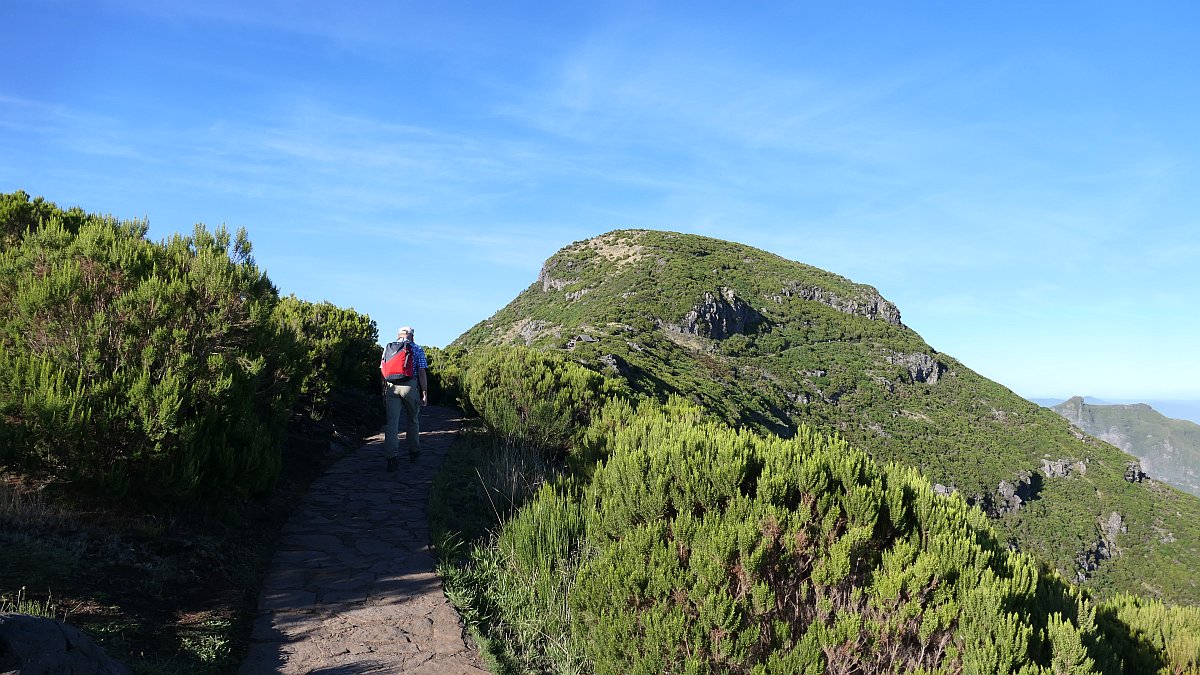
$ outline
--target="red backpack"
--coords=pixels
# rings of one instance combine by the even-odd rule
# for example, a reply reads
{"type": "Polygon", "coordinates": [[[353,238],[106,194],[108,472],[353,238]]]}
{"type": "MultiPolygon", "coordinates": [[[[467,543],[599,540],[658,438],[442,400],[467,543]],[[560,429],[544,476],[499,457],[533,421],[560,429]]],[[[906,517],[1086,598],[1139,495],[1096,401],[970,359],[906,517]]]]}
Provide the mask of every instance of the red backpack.
{"type": "Polygon", "coordinates": [[[395,384],[403,383],[409,381],[416,372],[416,362],[412,342],[408,340],[401,340],[387,344],[385,348],[381,365],[381,371],[385,381],[395,384]]]}

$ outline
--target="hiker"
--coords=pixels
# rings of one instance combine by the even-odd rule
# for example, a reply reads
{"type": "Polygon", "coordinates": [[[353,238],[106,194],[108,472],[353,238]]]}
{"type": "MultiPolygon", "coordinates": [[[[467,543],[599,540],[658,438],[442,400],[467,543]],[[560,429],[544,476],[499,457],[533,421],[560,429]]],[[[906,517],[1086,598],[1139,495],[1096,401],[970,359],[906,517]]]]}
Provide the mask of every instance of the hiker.
{"type": "Polygon", "coordinates": [[[387,472],[396,471],[398,463],[399,441],[398,436],[401,412],[407,416],[406,439],[410,460],[415,460],[419,454],[419,414],[422,407],[428,405],[427,361],[423,348],[413,341],[414,329],[406,326],[399,329],[396,340],[385,347],[381,364],[384,390],[383,395],[386,407],[385,454],[387,461],[387,472]]]}

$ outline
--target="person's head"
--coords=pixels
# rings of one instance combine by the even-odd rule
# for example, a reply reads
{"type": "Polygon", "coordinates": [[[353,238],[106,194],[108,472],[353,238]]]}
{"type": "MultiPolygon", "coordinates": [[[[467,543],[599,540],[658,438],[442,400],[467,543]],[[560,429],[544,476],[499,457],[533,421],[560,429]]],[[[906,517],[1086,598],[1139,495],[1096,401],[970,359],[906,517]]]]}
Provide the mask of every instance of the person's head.
{"type": "Polygon", "coordinates": [[[397,339],[405,339],[412,340],[414,335],[414,329],[408,326],[404,326],[398,330],[397,339]]]}

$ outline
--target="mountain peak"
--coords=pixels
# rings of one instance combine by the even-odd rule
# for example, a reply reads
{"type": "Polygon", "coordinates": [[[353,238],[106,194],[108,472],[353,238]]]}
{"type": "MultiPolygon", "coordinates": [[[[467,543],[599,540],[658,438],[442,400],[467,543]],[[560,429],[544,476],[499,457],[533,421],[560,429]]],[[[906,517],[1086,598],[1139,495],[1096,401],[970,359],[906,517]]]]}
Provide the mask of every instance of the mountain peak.
{"type": "MultiPolygon", "coordinates": [[[[1119,590],[1142,569],[1166,569],[1155,591],[1163,596],[1200,601],[1190,570],[1200,565],[1200,556],[1170,563],[1153,545],[1132,544],[1170,539],[1200,541],[1200,499],[1175,500],[1158,482],[1126,480],[1130,456],[1073,429],[1066,421],[935,350],[901,321],[899,310],[872,286],[741,244],[694,235],[652,230],[616,230],[565,247],[546,260],[535,282],[501,310],[457,339],[457,347],[518,344],[569,353],[571,360],[627,382],[633,391],[661,400],[680,395],[727,423],[789,437],[802,425],[842,437],[882,462],[906,464],[987,513],[1011,546],[1039,555],[1069,576],[1119,590]],[[1097,513],[1119,514],[1128,534],[1102,529],[1097,513]]],[[[1070,399],[1082,411],[1083,398],[1070,399]]]]}

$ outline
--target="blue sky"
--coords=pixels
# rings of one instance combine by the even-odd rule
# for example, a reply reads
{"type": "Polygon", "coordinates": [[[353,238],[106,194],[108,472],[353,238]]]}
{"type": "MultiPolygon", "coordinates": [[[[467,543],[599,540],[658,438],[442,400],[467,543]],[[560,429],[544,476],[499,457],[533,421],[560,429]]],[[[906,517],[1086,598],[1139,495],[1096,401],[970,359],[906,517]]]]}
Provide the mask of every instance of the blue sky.
{"type": "Polygon", "coordinates": [[[69,207],[150,221],[152,239],[202,223],[249,229],[256,258],[283,292],[353,307],[376,319],[384,336],[410,322],[421,342],[442,347],[534,282],[542,261],[564,245],[621,227],[674,230],[739,241],[873,285],[931,345],[1028,397],[1091,395],[1106,399],[1199,398],[1200,270],[1200,77],[1200,3],[702,2],[175,2],[45,0],[7,3],[0,31],[0,192],[21,189],[69,207]]]}

